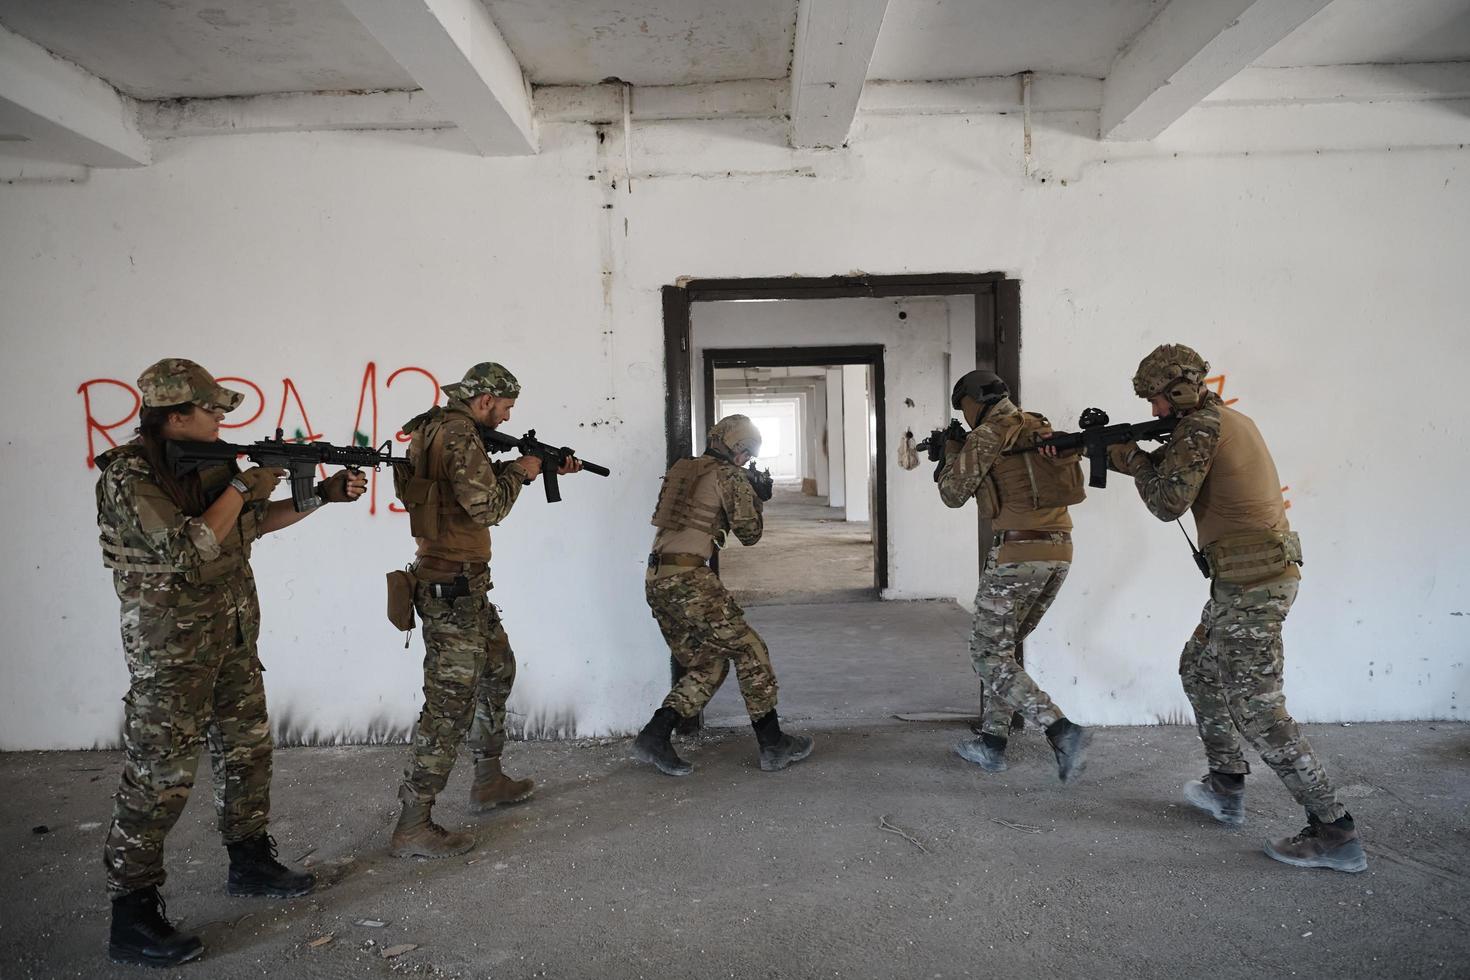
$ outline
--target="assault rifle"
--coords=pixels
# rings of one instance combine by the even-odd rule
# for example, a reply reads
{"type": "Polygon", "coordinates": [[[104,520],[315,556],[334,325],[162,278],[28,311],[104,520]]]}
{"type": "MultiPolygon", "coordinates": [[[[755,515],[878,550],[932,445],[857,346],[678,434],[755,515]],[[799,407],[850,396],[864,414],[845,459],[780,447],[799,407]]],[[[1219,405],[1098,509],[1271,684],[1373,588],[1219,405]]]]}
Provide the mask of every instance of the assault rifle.
{"type": "Polygon", "coordinates": [[[1089,486],[1101,488],[1106,486],[1109,446],[1143,440],[1167,441],[1178,421],[1177,417],[1172,415],[1146,422],[1109,425],[1109,417],[1102,409],[1086,408],[1079,418],[1080,432],[1056,432],[1052,436],[1041,439],[1033,446],[1006,450],[1004,455],[1016,455],[1047,447],[1063,452],[1080,449],[1090,462],[1089,486]]]}
{"type": "Polygon", "coordinates": [[[377,468],[394,463],[391,441],[386,441],[377,449],[365,446],[338,446],[323,442],[289,442],[284,439],[282,429],[278,428],[274,437],[246,445],[239,445],[221,441],[210,442],[168,441],[165,448],[165,458],[178,476],[212,464],[228,463],[243,455],[260,466],[288,469],[294,510],[298,512],[310,511],[322,502],[315,494],[314,471],[318,465],[341,465],[355,472],[364,467],[377,468]]]}
{"type": "Polygon", "coordinates": [[[742,471],[759,499],[764,502],[769,501],[773,494],[773,479],[769,470],[757,470],[755,461],[752,459],[746,468],[742,471]]]}
{"type": "MultiPolygon", "coordinates": [[[[554,447],[536,440],[534,429],[528,430],[524,436],[518,438],[481,426],[480,433],[489,453],[516,451],[523,456],[535,456],[542,461],[542,478],[544,482],[546,500],[550,503],[558,502],[562,499],[560,495],[557,470],[576,454],[570,447],[554,447]]],[[[610,469],[582,459],[582,470],[604,477],[610,476],[610,469]]]]}
{"type": "Polygon", "coordinates": [[[933,478],[937,484],[945,459],[945,442],[950,441],[965,443],[968,434],[960,420],[951,418],[949,425],[944,429],[932,430],[929,436],[914,447],[918,451],[926,451],[928,460],[935,463],[933,478]]]}

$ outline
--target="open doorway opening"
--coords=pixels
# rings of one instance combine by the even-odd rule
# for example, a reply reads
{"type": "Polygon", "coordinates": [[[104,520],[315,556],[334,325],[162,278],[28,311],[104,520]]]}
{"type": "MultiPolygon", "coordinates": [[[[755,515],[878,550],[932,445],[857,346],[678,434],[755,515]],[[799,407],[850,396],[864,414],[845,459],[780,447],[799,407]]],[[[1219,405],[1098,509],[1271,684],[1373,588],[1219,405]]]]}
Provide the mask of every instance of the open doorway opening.
{"type": "Polygon", "coordinates": [[[734,412],[750,416],[764,434],[759,466],[770,469],[775,485],[772,499],[765,507],[766,534],[760,553],[734,548],[719,555],[719,574],[741,605],[866,601],[877,599],[886,582],[886,493],[882,493],[886,439],[880,420],[884,418],[883,348],[875,344],[828,348],[704,349],[704,425],[734,412]]]}

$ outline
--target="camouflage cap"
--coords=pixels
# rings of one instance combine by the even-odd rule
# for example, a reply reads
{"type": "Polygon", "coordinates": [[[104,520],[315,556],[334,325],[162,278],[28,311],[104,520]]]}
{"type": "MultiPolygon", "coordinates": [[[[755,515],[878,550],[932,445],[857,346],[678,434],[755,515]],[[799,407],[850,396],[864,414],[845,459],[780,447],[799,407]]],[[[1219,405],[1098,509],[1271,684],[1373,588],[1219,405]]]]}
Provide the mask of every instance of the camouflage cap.
{"type": "Polygon", "coordinates": [[[1156,348],[1141,361],[1132,381],[1135,392],[1140,398],[1149,398],[1163,393],[1176,382],[1182,381],[1189,385],[1198,385],[1202,383],[1209,368],[1208,364],[1193,348],[1177,344],[1164,344],[1156,348]]]}
{"type": "Polygon", "coordinates": [[[148,367],[138,378],[137,383],[144,407],[162,407],[189,403],[231,411],[239,405],[244,397],[242,393],[220,386],[209,372],[193,361],[182,358],[165,358],[148,367]]]}
{"type": "Polygon", "coordinates": [[[742,414],[734,414],[721,419],[709,429],[707,436],[708,442],[721,444],[736,455],[742,452],[748,452],[753,456],[757,454],[762,442],[761,432],[749,417],[742,414]]]}
{"type": "Polygon", "coordinates": [[[515,376],[500,364],[493,362],[482,362],[469,369],[461,381],[448,384],[443,386],[444,393],[451,398],[467,400],[486,393],[495,397],[517,398],[522,388],[515,376]]]}

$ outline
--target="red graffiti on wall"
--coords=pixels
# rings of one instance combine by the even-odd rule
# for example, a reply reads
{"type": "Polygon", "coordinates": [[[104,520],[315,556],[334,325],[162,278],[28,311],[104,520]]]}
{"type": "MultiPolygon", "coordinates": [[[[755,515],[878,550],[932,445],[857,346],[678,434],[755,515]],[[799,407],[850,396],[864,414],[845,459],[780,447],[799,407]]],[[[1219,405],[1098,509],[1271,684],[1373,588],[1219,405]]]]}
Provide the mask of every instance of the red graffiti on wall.
{"type": "MultiPolygon", "coordinates": [[[[95,378],[81,383],[77,390],[83,399],[87,468],[94,469],[99,437],[109,449],[120,444],[114,433],[138,419],[142,397],[133,385],[115,378],[95,378]],[[120,389],[131,402],[114,421],[103,421],[114,417],[104,393],[110,393],[116,402],[120,398],[113,389],[120,389]]],[[[376,362],[368,361],[362,375],[357,406],[352,425],[352,435],[347,444],[380,445],[378,374],[376,362]]],[[[325,437],[312,426],[304,398],[293,379],[281,378],[281,395],[275,428],[285,430],[288,410],[299,423],[293,427],[295,441],[316,442],[325,437]]],[[[221,424],[221,429],[241,429],[256,423],[266,412],[267,400],[261,386],[249,379],[237,376],[221,376],[216,380],[228,387],[248,390],[244,406],[249,408],[252,393],[255,400],[253,413],[248,416],[229,416],[221,424]]],[[[404,366],[393,371],[382,383],[386,391],[401,374],[418,374],[432,385],[431,407],[440,403],[442,389],[435,375],[420,366],[404,366]]],[[[369,514],[377,514],[377,471],[370,475],[369,514]]],[[[392,438],[399,443],[407,443],[408,436],[396,429],[392,438]]],[[[403,514],[403,509],[390,502],[387,510],[403,514]]]]}

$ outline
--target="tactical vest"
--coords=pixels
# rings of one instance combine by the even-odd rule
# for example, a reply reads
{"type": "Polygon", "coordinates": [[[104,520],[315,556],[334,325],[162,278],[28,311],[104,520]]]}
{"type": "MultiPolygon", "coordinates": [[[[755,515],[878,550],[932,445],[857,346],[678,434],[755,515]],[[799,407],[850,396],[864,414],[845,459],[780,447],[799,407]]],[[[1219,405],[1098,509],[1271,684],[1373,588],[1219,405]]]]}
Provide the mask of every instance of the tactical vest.
{"type": "Polygon", "coordinates": [[[690,530],[713,536],[722,528],[722,511],[713,475],[722,462],[710,456],[680,459],[666,474],[651,523],[662,530],[673,531],[690,530]]]}
{"type": "Polygon", "coordinates": [[[1199,535],[1199,546],[1208,558],[1214,578],[1226,583],[1243,584],[1296,573],[1302,559],[1300,540],[1287,521],[1278,472],[1261,434],[1251,419],[1235,410],[1219,405],[1220,432],[1214,456],[1192,507],[1199,535]]]}
{"type": "Polygon", "coordinates": [[[986,517],[1007,529],[1018,529],[1031,526],[1021,515],[1036,511],[1052,510],[1078,504],[1085,499],[1084,479],[1080,459],[1053,459],[1032,451],[1004,456],[1005,449],[1033,447],[1039,439],[1051,434],[1052,430],[1046,418],[1036,413],[1024,412],[1019,414],[1017,423],[1003,438],[1002,451],[985,478],[980,497],[982,511],[986,517]],[[1003,514],[1022,518],[1014,525],[1001,519],[1003,514]]]}
{"type": "MultiPolygon", "coordinates": [[[[255,509],[247,504],[225,538],[219,542],[221,551],[218,557],[197,567],[183,568],[161,560],[149,549],[127,545],[119,528],[106,523],[101,504],[101,491],[99,482],[99,534],[104,566],[117,572],[180,575],[191,585],[211,584],[235,576],[247,566],[253,541],[260,534],[255,509]]],[[[238,470],[234,465],[204,468],[200,473],[207,500],[213,500],[238,470]]],[[[97,460],[102,472],[125,457],[147,461],[140,445],[130,443],[107,452],[97,460]]],[[[136,493],[167,499],[161,488],[149,481],[138,485],[136,493]]]]}
{"type": "Polygon", "coordinates": [[[395,491],[408,513],[411,534],[422,543],[418,553],[463,561],[488,561],[490,557],[490,537],[488,528],[475,522],[459,503],[445,469],[442,438],[447,423],[457,415],[467,424],[472,422],[469,416],[435,408],[421,426],[411,433],[410,454],[413,466],[401,465],[394,468],[395,491]]]}

